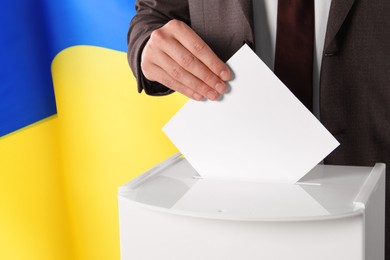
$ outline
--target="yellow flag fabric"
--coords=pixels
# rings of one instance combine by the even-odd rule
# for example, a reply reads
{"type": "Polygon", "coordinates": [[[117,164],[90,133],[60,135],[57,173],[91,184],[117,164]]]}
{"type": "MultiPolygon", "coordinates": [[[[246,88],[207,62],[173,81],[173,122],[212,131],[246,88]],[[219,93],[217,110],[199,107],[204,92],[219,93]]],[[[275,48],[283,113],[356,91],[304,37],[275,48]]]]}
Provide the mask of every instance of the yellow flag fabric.
{"type": "Polygon", "coordinates": [[[5,136],[0,139],[0,231],[0,245],[10,245],[0,249],[0,259],[72,259],[95,260],[119,259],[119,233],[116,188],[140,174],[178,151],[160,129],[178,109],[188,100],[177,93],[163,97],[153,97],[137,94],[136,84],[127,64],[126,53],[93,46],[74,46],[60,52],[55,58],[52,64],[52,72],[58,114],[5,136]]]}

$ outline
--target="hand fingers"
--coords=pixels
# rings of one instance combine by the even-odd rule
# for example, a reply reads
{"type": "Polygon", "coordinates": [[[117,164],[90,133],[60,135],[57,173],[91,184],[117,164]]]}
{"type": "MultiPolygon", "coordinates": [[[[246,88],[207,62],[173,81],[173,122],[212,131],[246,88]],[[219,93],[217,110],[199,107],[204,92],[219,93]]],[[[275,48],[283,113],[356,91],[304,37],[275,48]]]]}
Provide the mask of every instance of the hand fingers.
{"type": "Polygon", "coordinates": [[[212,71],[180,43],[174,39],[172,39],[166,44],[160,48],[175,61],[185,70],[196,77],[203,82],[210,88],[214,89],[222,95],[226,90],[226,83],[222,80],[212,71]]]}
{"type": "Polygon", "coordinates": [[[198,79],[195,75],[189,72],[174,60],[164,53],[161,53],[159,56],[163,58],[157,60],[156,65],[160,67],[173,78],[181,84],[186,87],[190,88],[195,92],[211,100],[216,100],[218,97],[218,92],[213,89],[206,84],[202,80],[198,79]]]}
{"type": "Polygon", "coordinates": [[[223,94],[226,90],[226,83],[223,81],[230,79],[230,72],[227,67],[201,39],[195,32],[184,23],[176,20],[173,20],[164,26],[154,31],[151,36],[143,51],[141,61],[141,68],[146,78],[153,81],[157,81],[172,89],[177,91],[193,99],[200,100],[204,97],[214,100],[218,98],[218,93],[223,94]]]}
{"type": "Polygon", "coordinates": [[[218,93],[196,77],[184,69],[159,48],[152,43],[145,46],[142,54],[141,63],[141,68],[145,77],[149,80],[159,82],[164,85],[185,95],[196,100],[202,100],[206,97],[212,100],[218,99],[218,93]],[[185,90],[184,88],[189,88],[189,90],[185,90]],[[195,95],[196,92],[199,95],[195,95]]]}
{"type": "Polygon", "coordinates": [[[171,76],[164,70],[160,67],[154,64],[150,64],[150,69],[153,70],[157,81],[166,86],[192,99],[194,99],[200,101],[204,99],[204,97],[190,88],[185,86],[179,82],[171,76]]]}
{"type": "Polygon", "coordinates": [[[205,65],[216,75],[221,79],[225,81],[229,80],[231,76],[230,70],[228,68],[216,55],[206,43],[189,27],[186,24],[176,20],[172,20],[166,25],[176,28],[171,30],[178,41],[196,57],[205,65]]]}

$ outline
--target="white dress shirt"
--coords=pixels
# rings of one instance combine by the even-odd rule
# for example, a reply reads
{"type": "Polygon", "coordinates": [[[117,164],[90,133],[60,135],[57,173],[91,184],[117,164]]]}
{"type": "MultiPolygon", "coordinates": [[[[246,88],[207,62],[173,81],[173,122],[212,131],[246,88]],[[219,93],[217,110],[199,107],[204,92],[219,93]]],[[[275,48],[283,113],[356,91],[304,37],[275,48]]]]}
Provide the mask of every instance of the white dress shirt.
{"type": "MultiPolygon", "coordinates": [[[[253,0],[254,26],[256,49],[256,53],[272,71],[274,68],[274,63],[276,39],[277,15],[278,0],[253,0]]],[[[328,18],[331,2],[331,0],[314,0],[315,10],[315,36],[313,62],[313,112],[319,119],[319,81],[323,49],[328,18]]]]}

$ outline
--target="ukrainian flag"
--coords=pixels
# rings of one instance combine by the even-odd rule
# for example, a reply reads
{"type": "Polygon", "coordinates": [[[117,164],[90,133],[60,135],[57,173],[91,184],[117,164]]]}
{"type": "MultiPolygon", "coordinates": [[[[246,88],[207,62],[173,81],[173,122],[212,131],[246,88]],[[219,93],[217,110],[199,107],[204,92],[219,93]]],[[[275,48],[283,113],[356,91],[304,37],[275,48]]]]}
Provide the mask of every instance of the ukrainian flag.
{"type": "Polygon", "coordinates": [[[135,80],[128,66],[126,56],[126,37],[129,23],[134,13],[134,0],[4,0],[0,5],[0,185],[0,259],[22,260],[119,259],[119,234],[116,193],[119,186],[177,151],[161,131],[162,127],[187,99],[175,94],[165,97],[149,97],[137,93],[135,80]]]}

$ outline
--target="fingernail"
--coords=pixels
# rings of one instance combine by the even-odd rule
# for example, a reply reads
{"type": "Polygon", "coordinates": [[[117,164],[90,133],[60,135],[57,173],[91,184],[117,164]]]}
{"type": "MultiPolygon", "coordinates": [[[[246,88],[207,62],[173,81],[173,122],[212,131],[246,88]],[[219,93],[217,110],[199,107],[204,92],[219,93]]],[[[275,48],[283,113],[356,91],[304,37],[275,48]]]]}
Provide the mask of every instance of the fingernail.
{"type": "Polygon", "coordinates": [[[195,93],[193,94],[194,100],[195,98],[198,102],[199,101],[203,100],[204,97],[201,95],[197,93],[195,93]]]}
{"type": "Polygon", "coordinates": [[[224,85],[221,83],[217,83],[215,87],[216,90],[221,94],[223,94],[225,91],[224,85]]]}
{"type": "Polygon", "coordinates": [[[226,81],[230,79],[229,74],[226,70],[224,70],[220,73],[220,77],[221,79],[226,81]]]}
{"type": "Polygon", "coordinates": [[[207,98],[211,100],[215,100],[217,98],[218,94],[214,91],[211,91],[207,92],[207,98]]]}

